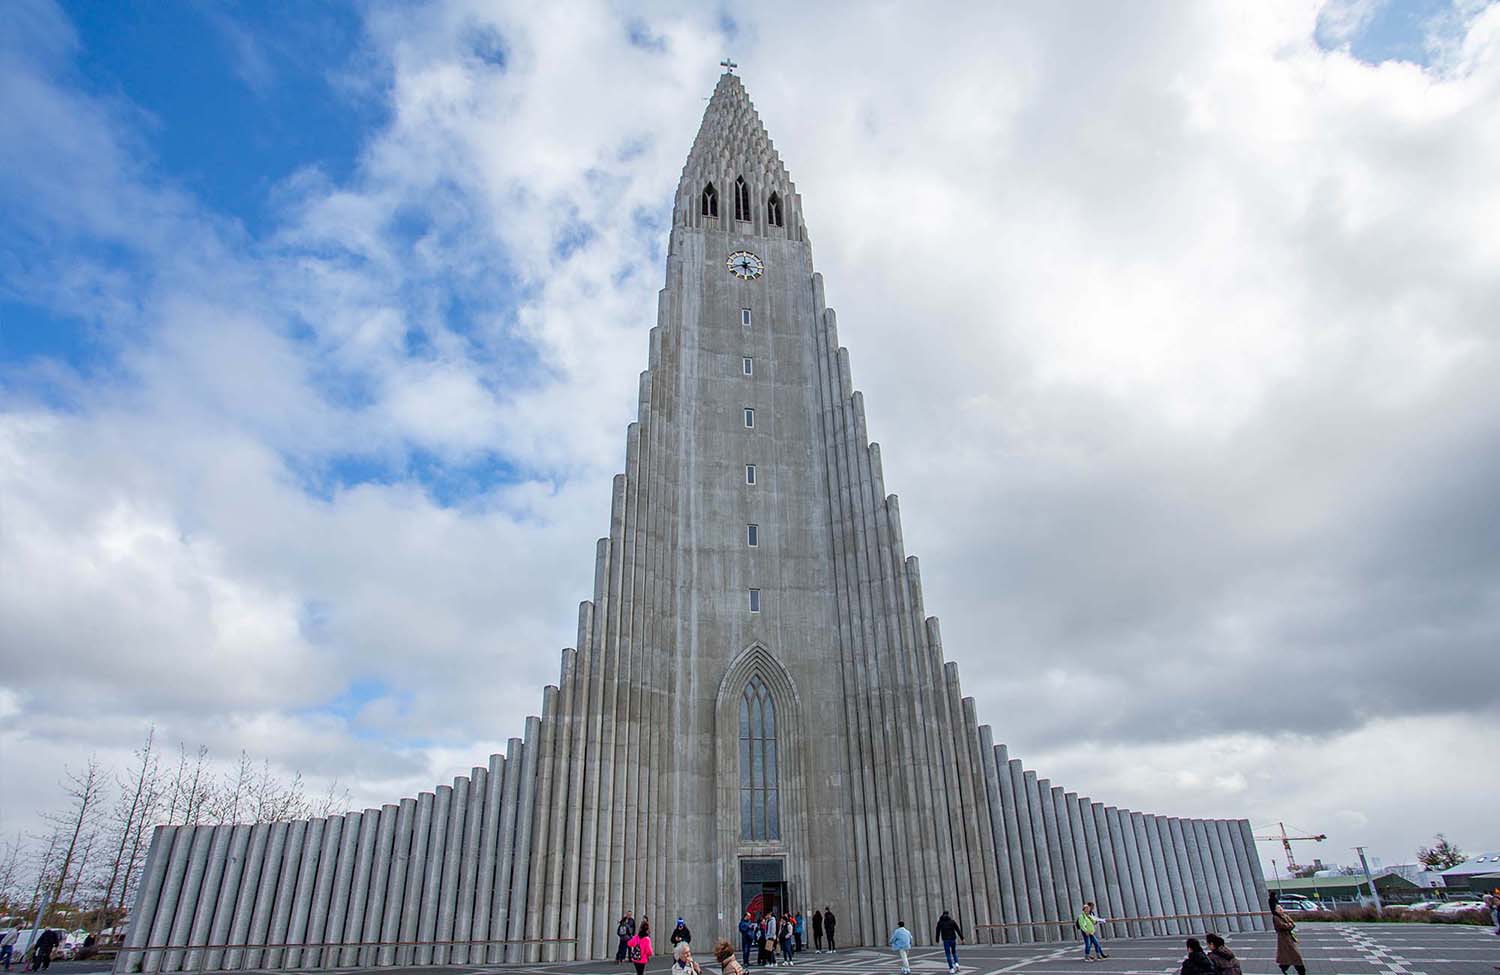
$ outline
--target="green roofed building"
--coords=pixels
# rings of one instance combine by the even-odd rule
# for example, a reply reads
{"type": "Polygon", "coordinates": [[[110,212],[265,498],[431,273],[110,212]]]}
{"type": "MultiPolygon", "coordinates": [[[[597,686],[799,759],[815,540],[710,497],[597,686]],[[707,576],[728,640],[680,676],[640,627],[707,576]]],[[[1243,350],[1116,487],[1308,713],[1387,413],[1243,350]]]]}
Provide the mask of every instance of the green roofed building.
{"type": "MultiPolygon", "coordinates": [[[[1279,879],[1267,878],[1267,888],[1283,893],[1300,895],[1322,902],[1348,903],[1371,897],[1370,885],[1361,874],[1336,876],[1279,879]]],[[[1424,888],[1396,874],[1385,874],[1374,878],[1375,886],[1382,898],[1398,901],[1411,899],[1424,888]]]]}

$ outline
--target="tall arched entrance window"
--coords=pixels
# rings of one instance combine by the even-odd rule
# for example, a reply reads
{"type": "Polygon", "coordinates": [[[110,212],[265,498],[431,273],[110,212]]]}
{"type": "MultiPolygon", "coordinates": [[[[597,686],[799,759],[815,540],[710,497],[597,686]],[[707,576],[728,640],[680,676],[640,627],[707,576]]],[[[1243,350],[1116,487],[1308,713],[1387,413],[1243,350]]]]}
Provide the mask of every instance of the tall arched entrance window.
{"type": "Polygon", "coordinates": [[[775,706],[769,689],[757,674],[747,683],[741,697],[739,725],[740,779],[740,838],[747,841],[771,841],[781,839],[775,706]]]}

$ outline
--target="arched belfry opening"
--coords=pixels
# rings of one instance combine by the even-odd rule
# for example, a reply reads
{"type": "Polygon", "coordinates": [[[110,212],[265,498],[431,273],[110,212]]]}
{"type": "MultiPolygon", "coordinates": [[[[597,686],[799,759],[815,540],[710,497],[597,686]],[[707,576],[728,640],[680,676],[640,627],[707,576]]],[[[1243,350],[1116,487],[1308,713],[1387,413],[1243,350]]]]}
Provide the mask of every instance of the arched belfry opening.
{"type": "Polygon", "coordinates": [[[751,215],[750,192],[747,184],[742,176],[737,176],[735,184],[735,220],[740,221],[748,221],[752,219],[751,215]]]}
{"type": "Polygon", "coordinates": [[[782,202],[779,193],[773,191],[770,195],[767,202],[767,218],[769,226],[783,227],[784,223],[782,202]]]}
{"type": "Polygon", "coordinates": [[[718,194],[714,184],[710,182],[705,185],[701,195],[701,215],[707,217],[718,218],[718,194]]]}
{"type": "Polygon", "coordinates": [[[778,793],[778,764],[775,702],[764,680],[757,674],[748,681],[741,696],[739,726],[740,834],[742,840],[757,841],[779,840],[781,835],[778,793]]]}

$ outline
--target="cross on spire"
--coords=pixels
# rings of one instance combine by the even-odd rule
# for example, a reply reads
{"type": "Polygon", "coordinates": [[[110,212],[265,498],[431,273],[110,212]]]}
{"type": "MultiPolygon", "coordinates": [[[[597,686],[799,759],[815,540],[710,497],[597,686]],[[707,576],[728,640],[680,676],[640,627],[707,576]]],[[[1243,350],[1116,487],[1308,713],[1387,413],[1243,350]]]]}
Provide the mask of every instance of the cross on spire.
{"type": "Polygon", "coordinates": [[[720,65],[726,68],[726,73],[732,74],[737,66],[738,67],[737,63],[728,58],[720,61],[720,65]]]}

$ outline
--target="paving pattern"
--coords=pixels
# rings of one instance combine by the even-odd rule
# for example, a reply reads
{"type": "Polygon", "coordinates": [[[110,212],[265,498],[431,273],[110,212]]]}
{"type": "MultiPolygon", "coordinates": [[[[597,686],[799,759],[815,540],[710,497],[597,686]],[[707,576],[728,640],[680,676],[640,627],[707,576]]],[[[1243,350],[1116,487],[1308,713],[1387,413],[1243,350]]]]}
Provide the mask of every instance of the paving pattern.
{"type": "MultiPolygon", "coordinates": [[[[1487,928],[1451,925],[1339,924],[1304,924],[1299,928],[1300,946],[1311,975],[1500,975],[1500,939],[1487,928]]],[[[1182,938],[1115,939],[1104,944],[1110,957],[1102,962],[1083,962],[1080,942],[1061,945],[960,946],[960,975],[1176,975],[1183,955],[1182,938]]],[[[792,968],[777,968],[775,975],[895,975],[900,970],[893,952],[864,948],[828,954],[802,953],[792,968]]],[[[1236,934],[1229,939],[1246,975],[1280,975],[1274,963],[1275,936],[1268,932],[1236,934]]],[[[446,970],[454,975],[513,972],[528,975],[634,975],[629,965],[593,962],[549,966],[492,968],[458,967],[446,970]]],[[[943,975],[947,972],[940,947],[923,947],[910,953],[916,975],[943,975]]],[[[434,975],[434,968],[349,970],[356,975],[434,975]]],[[[658,955],[647,971],[667,973],[670,959],[658,955]]],[[[717,975],[717,964],[704,965],[705,975],[717,975]]],[[[758,975],[753,965],[747,975],[758,975]]]]}

